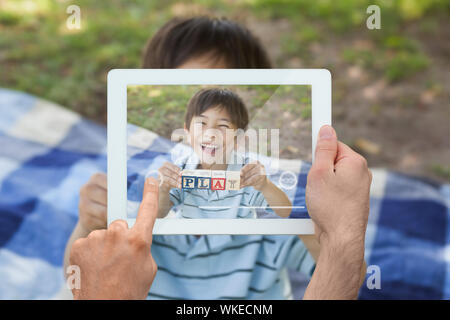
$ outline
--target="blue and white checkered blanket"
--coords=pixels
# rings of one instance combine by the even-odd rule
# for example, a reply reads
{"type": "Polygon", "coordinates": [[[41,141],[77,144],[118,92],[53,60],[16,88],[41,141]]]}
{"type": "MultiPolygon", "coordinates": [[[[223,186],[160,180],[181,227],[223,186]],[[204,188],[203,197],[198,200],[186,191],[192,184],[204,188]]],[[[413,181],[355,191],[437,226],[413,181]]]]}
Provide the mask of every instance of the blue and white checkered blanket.
{"type": "MultiPolygon", "coordinates": [[[[65,245],[77,220],[78,193],[80,188],[94,172],[106,171],[106,129],[56,105],[23,93],[0,89],[0,299],[45,299],[54,297],[64,285],[62,264],[65,245]]],[[[384,170],[373,170],[374,179],[371,194],[371,210],[366,241],[366,260],[369,265],[378,265],[381,273],[380,289],[369,289],[365,284],[361,289],[359,298],[368,299],[378,298],[393,299],[450,299],[450,186],[437,184],[384,170]]],[[[136,135],[143,134],[153,137],[145,148],[153,151],[148,154],[160,160],[165,157],[172,144],[168,141],[140,128],[130,128],[136,135]]],[[[300,205],[304,194],[308,164],[298,161],[298,184],[293,195],[295,205],[300,205]]],[[[134,172],[132,163],[128,168],[129,181],[136,178],[139,172],[134,172]]]]}

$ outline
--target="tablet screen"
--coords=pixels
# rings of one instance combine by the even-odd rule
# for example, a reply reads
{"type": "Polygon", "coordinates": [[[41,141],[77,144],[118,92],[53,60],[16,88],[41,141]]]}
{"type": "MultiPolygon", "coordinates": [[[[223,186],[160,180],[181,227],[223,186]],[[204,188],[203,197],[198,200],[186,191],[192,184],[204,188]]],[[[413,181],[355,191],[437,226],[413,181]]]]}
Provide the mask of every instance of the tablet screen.
{"type": "Polygon", "coordinates": [[[305,202],[304,184],[311,159],[312,146],[311,131],[311,85],[127,85],[127,218],[135,218],[141,201],[145,179],[152,176],[160,180],[160,200],[158,217],[164,219],[209,219],[308,218],[305,202]]]}

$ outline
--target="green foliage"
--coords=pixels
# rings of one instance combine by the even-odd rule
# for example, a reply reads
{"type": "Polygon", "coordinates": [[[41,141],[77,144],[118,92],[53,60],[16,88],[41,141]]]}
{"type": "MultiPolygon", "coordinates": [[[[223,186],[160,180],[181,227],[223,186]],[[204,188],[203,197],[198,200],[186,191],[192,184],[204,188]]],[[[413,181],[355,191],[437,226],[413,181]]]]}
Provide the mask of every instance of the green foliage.
{"type": "MultiPolygon", "coordinates": [[[[357,63],[372,71],[383,71],[388,79],[398,81],[423,70],[430,63],[417,42],[408,38],[403,32],[404,21],[415,21],[420,18],[421,28],[430,32],[438,28],[430,14],[436,12],[449,13],[449,0],[339,0],[246,0],[238,2],[207,0],[195,0],[188,3],[173,0],[159,1],[137,0],[110,0],[106,6],[104,2],[91,0],[80,0],[75,2],[81,9],[81,30],[71,31],[66,28],[68,2],[55,0],[1,0],[0,5],[0,55],[1,69],[0,86],[24,91],[56,102],[97,120],[103,120],[106,112],[106,75],[111,68],[138,68],[141,64],[142,51],[149,37],[175,14],[174,6],[194,6],[217,15],[233,18],[245,16],[262,19],[286,19],[290,25],[290,31],[281,35],[281,46],[280,65],[285,66],[288,58],[298,57],[307,62],[313,61],[312,44],[322,42],[334,37],[345,37],[347,33],[365,31],[366,8],[370,4],[378,4],[382,9],[382,32],[371,32],[366,36],[375,42],[378,51],[372,51],[348,48],[342,57],[350,63],[357,63]]],[[[253,96],[255,106],[262,104],[268,97],[263,94],[253,96]]]]}
{"type": "Polygon", "coordinates": [[[8,26],[12,26],[18,24],[20,21],[20,16],[16,14],[9,12],[4,12],[0,11],[0,25],[8,26]]]}
{"type": "Polygon", "coordinates": [[[400,50],[412,51],[416,51],[418,50],[418,46],[417,42],[411,39],[398,35],[391,35],[387,37],[383,40],[383,44],[385,48],[389,49],[400,50]]]}
{"type": "Polygon", "coordinates": [[[67,3],[60,1],[36,1],[8,0],[0,2],[0,52],[2,52],[2,70],[0,80],[0,86],[9,87],[31,93],[61,104],[97,120],[102,120],[106,112],[106,75],[111,68],[139,68],[143,48],[151,34],[169,18],[169,8],[157,9],[158,2],[141,0],[133,2],[122,0],[110,1],[108,5],[97,1],[80,0],[75,3],[81,7],[81,30],[70,31],[66,27],[66,21],[69,15],[66,13],[67,3]]]}
{"type": "MultiPolygon", "coordinates": [[[[135,85],[136,86],[128,86],[127,91],[128,113],[127,111],[128,122],[146,128],[164,136],[169,137],[173,130],[184,127],[184,116],[189,99],[200,89],[209,86],[193,85],[161,86],[157,86],[135,85]]],[[[244,101],[249,111],[251,119],[261,110],[267,109],[266,102],[270,99],[273,104],[280,104],[282,109],[289,112],[295,117],[300,116],[305,119],[309,119],[311,115],[311,93],[310,86],[288,86],[266,85],[240,85],[238,86],[218,86],[220,87],[230,89],[237,93],[244,101]]]]}
{"type": "Polygon", "coordinates": [[[348,62],[354,64],[356,64],[369,69],[375,67],[378,58],[375,53],[371,50],[363,50],[345,49],[342,54],[343,59],[348,62]]]}
{"type": "Polygon", "coordinates": [[[437,164],[430,166],[430,170],[436,175],[446,179],[450,180],[450,166],[445,166],[437,164]]]}
{"type": "Polygon", "coordinates": [[[429,65],[429,59],[424,55],[420,53],[415,53],[401,52],[393,57],[388,63],[385,72],[386,77],[391,81],[397,81],[399,80],[415,74],[424,69],[429,65]]]}
{"type": "Polygon", "coordinates": [[[379,71],[386,69],[385,74],[388,80],[395,81],[401,80],[425,69],[429,64],[427,58],[416,41],[403,35],[403,28],[406,22],[421,19],[420,22],[424,29],[430,32],[436,29],[433,18],[426,16],[438,12],[450,13],[450,1],[442,0],[400,0],[396,1],[384,0],[347,0],[343,1],[325,0],[312,1],[308,0],[249,0],[245,3],[256,14],[266,18],[279,19],[288,19],[295,27],[293,32],[282,35],[281,43],[283,52],[289,57],[298,57],[309,62],[313,54],[308,46],[313,42],[323,40],[325,34],[329,32],[339,35],[357,30],[362,31],[366,28],[365,23],[367,17],[366,8],[372,4],[380,5],[381,13],[382,32],[373,31],[366,38],[373,39],[376,50],[347,48],[342,54],[343,59],[350,63],[355,63],[371,71],[379,71]],[[320,20],[320,27],[316,24],[320,20]]]}
{"type": "Polygon", "coordinates": [[[183,119],[187,104],[192,95],[202,87],[200,86],[129,86],[127,92],[128,113],[127,111],[128,122],[149,129],[165,136],[169,136],[174,129],[179,128],[183,128],[183,119]]]}

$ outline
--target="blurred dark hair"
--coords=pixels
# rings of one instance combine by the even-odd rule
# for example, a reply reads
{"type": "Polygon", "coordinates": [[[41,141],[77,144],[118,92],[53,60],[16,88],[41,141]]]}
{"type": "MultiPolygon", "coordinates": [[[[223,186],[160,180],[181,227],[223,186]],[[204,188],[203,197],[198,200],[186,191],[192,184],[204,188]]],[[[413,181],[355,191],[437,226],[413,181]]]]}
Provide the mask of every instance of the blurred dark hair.
{"type": "Polygon", "coordinates": [[[211,54],[211,58],[219,60],[223,58],[228,68],[271,68],[271,64],[267,54],[260,42],[247,28],[235,22],[227,20],[226,18],[214,18],[203,16],[198,17],[186,18],[175,18],[166,23],[150,40],[146,47],[143,58],[143,68],[177,68],[189,59],[206,54],[211,54]]]}
{"type": "Polygon", "coordinates": [[[207,88],[199,91],[190,99],[185,116],[185,124],[189,131],[192,118],[200,115],[208,109],[217,107],[226,110],[231,119],[232,124],[241,129],[246,130],[249,121],[249,117],[247,109],[241,98],[231,90],[218,88],[207,88]]]}

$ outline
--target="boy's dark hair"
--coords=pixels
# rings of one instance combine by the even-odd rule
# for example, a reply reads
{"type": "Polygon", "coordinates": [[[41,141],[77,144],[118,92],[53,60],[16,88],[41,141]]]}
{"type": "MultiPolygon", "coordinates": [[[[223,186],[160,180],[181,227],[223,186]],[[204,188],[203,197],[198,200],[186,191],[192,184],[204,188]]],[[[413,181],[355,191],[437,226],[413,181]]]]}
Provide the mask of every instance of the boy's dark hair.
{"type": "Polygon", "coordinates": [[[235,93],[228,89],[214,88],[207,89],[203,89],[199,91],[190,99],[185,116],[185,124],[188,129],[194,116],[199,116],[208,109],[216,107],[225,109],[230,116],[232,124],[236,126],[239,129],[246,130],[249,122],[249,117],[247,109],[241,98],[235,93]]]}
{"type": "Polygon", "coordinates": [[[219,59],[224,59],[228,68],[271,68],[271,64],[267,54],[260,42],[248,29],[237,23],[230,21],[225,18],[212,18],[204,16],[198,17],[186,18],[174,18],[164,25],[154,36],[149,42],[146,47],[143,58],[143,68],[177,68],[189,59],[200,56],[204,54],[211,54],[211,58],[219,59]]]}

